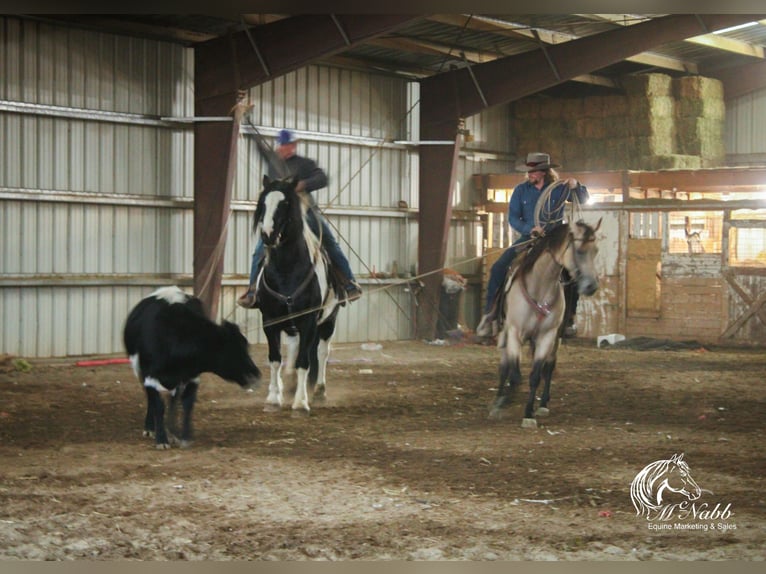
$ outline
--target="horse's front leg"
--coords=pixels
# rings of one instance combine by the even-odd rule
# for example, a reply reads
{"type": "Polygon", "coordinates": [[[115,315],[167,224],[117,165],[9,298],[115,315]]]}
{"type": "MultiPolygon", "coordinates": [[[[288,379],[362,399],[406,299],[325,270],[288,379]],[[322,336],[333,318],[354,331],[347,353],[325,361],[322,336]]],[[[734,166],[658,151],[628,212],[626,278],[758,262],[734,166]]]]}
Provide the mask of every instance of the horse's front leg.
{"type": "Polygon", "coordinates": [[[269,412],[276,412],[282,409],[283,401],[283,382],[281,376],[281,350],[280,331],[274,328],[266,330],[269,352],[270,378],[268,395],[265,402],[264,411],[269,412]]]}
{"type": "Polygon", "coordinates": [[[558,335],[557,330],[549,330],[546,334],[538,339],[535,344],[535,349],[532,368],[529,379],[529,393],[522,422],[522,427],[527,428],[537,428],[537,422],[535,418],[535,404],[537,391],[541,378],[546,378],[547,381],[546,386],[548,394],[549,392],[549,378],[552,374],[555,365],[556,347],[558,340],[558,335]]]}

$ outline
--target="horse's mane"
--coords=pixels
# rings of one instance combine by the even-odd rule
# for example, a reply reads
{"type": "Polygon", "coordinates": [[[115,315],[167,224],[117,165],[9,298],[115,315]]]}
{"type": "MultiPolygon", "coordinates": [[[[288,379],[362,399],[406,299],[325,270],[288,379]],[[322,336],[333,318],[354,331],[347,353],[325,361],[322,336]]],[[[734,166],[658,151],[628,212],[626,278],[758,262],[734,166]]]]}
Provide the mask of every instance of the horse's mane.
{"type": "Polygon", "coordinates": [[[548,250],[554,251],[559,249],[568,238],[569,230],[569,225],[561,223],[556,226],[541,237],[532,242],[528,249],[523,251],[520,255],[518,263],[518,273],[522,275],[528,274],[541,254],[548,250]]]}
{"type": "Polygon", "coordinates": [[[654,484],[657,479],[665,474],[669,465],[671,464],[671,460],[660,460],[647,465],[643,470],[636,475],[631,485],[631,495],[634,506],[640,515],[659,508],[654,498],[654,484]]]}

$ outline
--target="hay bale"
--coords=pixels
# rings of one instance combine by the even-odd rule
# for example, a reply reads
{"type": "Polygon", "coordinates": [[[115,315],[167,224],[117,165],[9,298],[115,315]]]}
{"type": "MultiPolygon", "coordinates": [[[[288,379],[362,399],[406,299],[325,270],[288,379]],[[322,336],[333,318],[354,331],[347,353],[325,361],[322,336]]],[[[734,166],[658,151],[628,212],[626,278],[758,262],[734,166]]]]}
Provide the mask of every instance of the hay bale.
{"type": "Polygon", "coordinates": [[[622,78],[622,85],[628,95],[632,95],[654,97],[672,96],[672,78],[668,75],[656,73],[646,73],[626,76],[622,78]]]}
{"type": "Polygon", "coordinates": [[[670,96],[642,97],[644,96],[629,96],[627,101],[628,113],[632,118],[673,118],[675,111],[675,100],[670,96]]]}
{"type": "Polygon", "coordinates": [[[720,80],[699,76],[688,76],[674,79],[674,91],[677,98],[682,99],[692,99],[703,100],[707,99],[724,100],[724,94],[723,85],[720,80]]]}
{"type": "Polygon", "coordinates": [[[676,110],[677,116],[681,118],[692,117],[701,117],[721,120],[725,118],[726,110],[724,100],[720,99],[711,99],[679,98],[676,103],[676,110]]]}
{"type": "Polygon", "coordinates": [[[524,119],[538,119],[540,116],[540,102],[539,98],[523,98],[515,102],[513,106],[513,113],[516,117],[524,119]]]}
{"type": "Polygon", "coordinates": [[[604,121],[604,125],[605,137],[610,138],[624,138],[629,136],[632,128],[631,123],[627,115],[611,117],[604,121]]]}
{"type": "Polygon", "coordinates": [[[678,154],[668,154],[666,155],[658,155],[642,156],[639,162],[641,166],[639,169],[654,171],[668,169],[699,169],[701,165],[701,161],[698,156],[678,154]]]}
{"type": "Polygon", "coordinates": [[[584,99],[583,104],[583,116],[589,118],[602,118],[604,115],[604,98],[601,96],[589,96],[584,99]]]}
{"type": "Polygon", "coordinates": [[[628,112],[629,108],[628,103],[628,98],[620,95],[613,96],[603,96],[603,110],[604,116],[608,118],[625,116],[628,112]]]}
{"type": "Polygon", "coordinates": [[[540,102],[539,113],[540,118],[545,119],[558,119],[562,117],[563,103],[563,99],[553,98],[545,99],[540,102]]]}
{"type": "Polygon", "coordinates": [[[677,122],[677,133],[678,151],[683,154],[695,155],[711,159],[721,159],[725,156],[724,133],[724,121],[720,119],[696,118],[680,118],[677,122]]]}
{"type": "Polygon", "coordinates": [[[675,122],[669,119],[659,117],[641,118],[631,116],[627,118],[627,135],[632,137],[651,136],[661,138],[666,138],[671,141],[675,138],[675,122]]]}
{"type": "Polygon", "coordinates": [[[602,118],[597,118],[582,118],[576,121],[576,126],[575,137],[583,139],[603,139],[606,135],[605,120],[602,118]]]}
{"type": "Polygon", "coordinates": [[[650,135],[633,138],[632,145],[635,155],[640,156],[670,155],[674,153],[675,149],[673,139],[666,136],[650,135]]]}
{"type": "Polygon", "coordinates": [[[567,98],[562,100],[562,118],[580,118],[584,113],[584,104],[582,98],[567,98]]]}

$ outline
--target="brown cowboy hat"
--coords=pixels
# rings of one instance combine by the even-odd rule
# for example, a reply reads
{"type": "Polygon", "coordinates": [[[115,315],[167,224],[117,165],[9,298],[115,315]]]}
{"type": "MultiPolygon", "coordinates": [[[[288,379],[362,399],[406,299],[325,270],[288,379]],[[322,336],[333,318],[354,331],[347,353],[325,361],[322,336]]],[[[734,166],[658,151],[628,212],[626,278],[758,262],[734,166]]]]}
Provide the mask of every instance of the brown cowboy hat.
{"type": "Polygon", "coordinates": [[[516,169],[523,172],[540,171],[554,168],[558,168],[562,167],[558,164],[551,163],[549,154],[540,152],[532,152],[527,154],[525,162],[518,165],[516,169]]]}

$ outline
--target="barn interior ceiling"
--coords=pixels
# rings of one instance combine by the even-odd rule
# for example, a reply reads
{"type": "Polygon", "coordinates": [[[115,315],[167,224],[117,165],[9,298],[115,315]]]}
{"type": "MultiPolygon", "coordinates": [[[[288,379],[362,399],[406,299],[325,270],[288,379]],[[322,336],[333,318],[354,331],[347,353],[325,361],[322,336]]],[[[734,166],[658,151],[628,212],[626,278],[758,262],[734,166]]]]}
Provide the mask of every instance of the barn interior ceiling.
{"type": "MultiPolygon", "coordinates": [[[[542,50],[547,47],[660,18],[662,14],[433,14],[417,16],[391,31],[360,42],[347,42],[348,48],[317,57],[316,63],[394,75],[413,80],[420,80],[446,71],[464,68],[513,55],[542,50]]],[[[626,75],[645,72],[659,72],[674,76],[697,74],[719,78],[732,86],[727,97],[744,89],[738,85],[745,79],[750,87],[766,86],[766,63],[763,56],[766,43],[766,13],[740,26],[704,33],[705,23],[700,19],[701,34],[679,41],[661,44],[608,66],[563,82],[540,93],[572,97],[621,91],[620,79],[626,75]]],[[[250,36],[253,47],[257,46],[259,27],[290,18],[288,14],[243,14],[226,17],[203,15],[153,14],[98,15],[90,14],[36,14],[29,17],[100,31],[175,42],[190,47],[218,38],[244,31],[250,36]]],[[[343,35],[343,16],[334,17],[339,34],[343,35]]]]}

